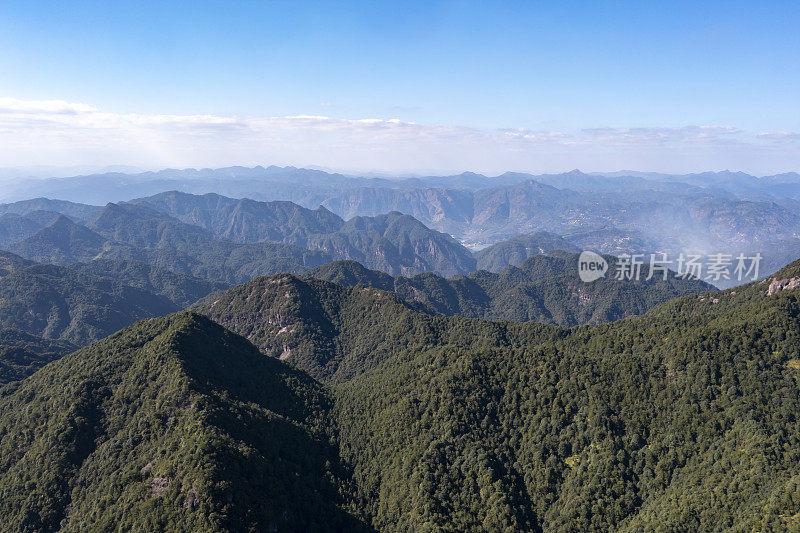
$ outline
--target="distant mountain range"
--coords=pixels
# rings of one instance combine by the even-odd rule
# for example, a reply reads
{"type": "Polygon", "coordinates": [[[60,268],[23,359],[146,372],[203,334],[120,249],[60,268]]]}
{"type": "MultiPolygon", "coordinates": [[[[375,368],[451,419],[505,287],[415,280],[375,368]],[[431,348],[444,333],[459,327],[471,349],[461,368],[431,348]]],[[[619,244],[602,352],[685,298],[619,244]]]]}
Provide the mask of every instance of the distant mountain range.
{"type": "MultiPolygon", "coordinates": [[[[168,268],[176,272],[231,283],[247,281],[255,276],[280,272],[299,272],[335,259],[352,259],[393,274],[404,275],[433,270],[446,275],[471,272],[477,263],[469,251],[448,235],[429,229],[412,217],[395,212],[373,217],[357,217],[346,222],[323,208],[313,211],[288,202],[258,202],[247,200],[235,200],[215,195],[197,196],[180,193],[167,193],[130,203],[110,204],[99,210],[84,226],[65,215],[57,216],[54,222],[6,248],[15,253],[35,261],[69,265],[73,263],[95,259],[130,259],[168,268]]],[[[65,211],[73,211],[73,203],[65,211]]]]}
{"type": "MultiPolygon", "coordinates": [[[[472,271],[471,265],[438,265],[420,257],[391,257],[396,251],[321,235],[335,235],[344,220],[399,212],[413,217],[428,228],[446,233],[474,251],[520,235],[544,231],[559,235],[574,246],[616,255],[624,253],[762,253],[769,268],[762,273],[768,274],[794,258],[794,251],[800,248],[800,174],[790,173],[760,177],[730,171],[675,175],[631,171],[605,174],[579,172],[537,175],[509,172],[493,178],[469,172],[457,175],[394,179],[366,178],[291,167],[232,167],[219,169],[166,170],[136,174],[113,173],[44,180],[24,180],[5,192],[7,199],[21,199],[44,195],[57,200],[36,199],[0,206],[0,246],[9,246],[48,224],[52,212],[63,213],[79,224],[88,224],[102,207],[69,203],[65,201],[99,203],[130,201],[147,206],[234,242],[249,243],[265,239],[328,252],[322,261],[349,258],[398,275],[408,275],[415,269],[448,268],[447,275],[472,271]],[[293,204],[265,206],[279,201],[293,204]],[[171,190],[202,196],[185,196],[171,190]],[[378,260],[376,253],[388,256],[378,260]]],[[[295,249],[282,264],[295,272],[314,265],[314,258],[299,258],[295,249]]],[[[269,261],[277,252],[250,251],[254,264],[240,266],[243,272],[259,272],[258,262],[269,261]]],[[[465,257],[449,259],[457,264],[465,257]]]]}
{"type": "Polygon", "coordinates": [[[172,190],[201,194],[212,192],[233,197],[247,197],[259,200],[287,200],[304,205],[319,205],[331,192],[364,188],[404,190],[443,189],[476,191],[489,188],[510,186],[531,180],[560,189],[589,192],[629,192],[633,190],[659,190],[665,192],[685,192],[702,189],[738,196],[762,194],[776,199],[800,195],[800,174],[794,172],[758,177],[741,172],[723,171],[679,175],[649,172],[625,171],[610,173],[585,173],[578,170],[556,174],[533,174],[510,171],[493,178],[468,171],[457,175],[404,178],[368,178],[294,167],[258,166],[251,168],[235,166],[215,169],[169,169],[136,173],[113,172],[46,179],[29,178],[24,174],[0,195],[0,201],[17,201],[41,196],[97,204],[124,201],[172,190]]]}

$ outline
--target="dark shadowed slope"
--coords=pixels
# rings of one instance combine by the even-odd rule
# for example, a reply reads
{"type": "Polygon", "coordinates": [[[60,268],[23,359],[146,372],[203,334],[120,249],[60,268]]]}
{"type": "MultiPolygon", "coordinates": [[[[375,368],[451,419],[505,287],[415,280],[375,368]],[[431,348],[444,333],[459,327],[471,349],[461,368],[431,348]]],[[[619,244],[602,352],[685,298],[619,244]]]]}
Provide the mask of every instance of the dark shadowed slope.
{"type": "Polygon", "coordinates": [[[154,294],[166,297],[180,308],[184,308],[211,293],[229,288],[229,284],[217,282],[178,273],[139,261],[129,260],[115,260],[100,259],[89,262],[73,264],[71,270],[90,276],[102,278],[110,278],[127,285],[141,289],[154,294]]]}
{"type": "Polygon", "coordinates": [[[0,328],[11,328],[48,339],[58,339],[81,345],[106,336],[142,318],[168,314],[179,309],[177,305],[165,297],[123,284],[113,279],[90,276],[65,267],[31,263],[6,252],[0,252],[0,259],[5,266],[0,272],[0,328]]]}
{"type": "Polygon", "coordinates": [[[74,345],[66,341],[48,340],[18,330],[8,329],[0,329],[0,385],[27,377],[43,366],[78,348],[74,345]]]}

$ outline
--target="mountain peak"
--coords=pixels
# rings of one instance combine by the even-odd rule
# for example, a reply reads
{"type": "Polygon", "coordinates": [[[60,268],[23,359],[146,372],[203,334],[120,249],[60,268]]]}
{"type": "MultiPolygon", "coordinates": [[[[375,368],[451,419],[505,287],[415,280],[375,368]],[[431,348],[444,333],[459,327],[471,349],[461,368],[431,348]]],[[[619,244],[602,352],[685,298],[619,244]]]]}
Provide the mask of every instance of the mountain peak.
{"type": "Polygon", "coordinates": [[[589,175],[587,174],[586,174],[578,169],[574,169],[564,174],[565,176],[584,177],[589,175]]]}
{"type": "Polygon", "coordinates": [[[43,228],[31,236],[15,244],[8,247],[9,250],[22,256],[39,262],[69,264],[94,257],[100,252],[106,239],[97,233],[86,227],[76,223],[64,215],[60,215],[51,225],[43,228]]]}
{"type": "Polygon", "coordinates": [[[242,531],[260,523],[260,529],[317,530],[317,516],[326,516],[328,526],[342,530],[360,530],[359,522],[335,504],[342,495],[331,486],[340,470],[338,456],[327,443],[325,422],[330,401],[320,384],[285,365],[265,357],[245,339],[196,314],[187,312],[141,321],[108,338],[58,360],[0,397],[3,465],[0,482],[18,496],[3,498],[0,508],[13,529],[82,530],[125,523],[132,529],[152,529],[154,516],[180,530],[242,531]],[[16,428],[35,428],[24,432],[27,440],[35,446],[8,446],[21,437],[16,428]],[[25,513],[11,512],[31,496],[38,504],[25,513]],[[91,512],[102,497],[108,498],[103,518],[91,512]],[[119,482],[118,472],[127,472],[124,483],[119,482]],[[33,423],[46,418],[47,424],[33,423]]]}

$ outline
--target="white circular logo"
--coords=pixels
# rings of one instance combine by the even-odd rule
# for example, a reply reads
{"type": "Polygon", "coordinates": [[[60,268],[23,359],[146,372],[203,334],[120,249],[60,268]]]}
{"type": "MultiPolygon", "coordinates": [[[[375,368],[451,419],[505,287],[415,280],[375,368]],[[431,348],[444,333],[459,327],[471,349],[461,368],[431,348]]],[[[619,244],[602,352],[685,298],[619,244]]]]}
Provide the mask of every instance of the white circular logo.
{"type": "Polygon", "coordinates": [[[591,282],[603,277],[608,269],[608,262],[600,255],[591,251],[584,251],[579,255],[578,266],[578,270],[579,278],[584,282],[591,282]]]}

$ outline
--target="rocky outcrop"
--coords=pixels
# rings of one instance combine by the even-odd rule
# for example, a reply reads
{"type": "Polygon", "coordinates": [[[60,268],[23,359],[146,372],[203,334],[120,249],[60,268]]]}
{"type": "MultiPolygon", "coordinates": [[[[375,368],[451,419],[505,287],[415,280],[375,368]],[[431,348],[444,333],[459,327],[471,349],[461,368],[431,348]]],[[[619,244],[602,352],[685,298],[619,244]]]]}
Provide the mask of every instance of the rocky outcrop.
{"type": "Polygon", "coordinates": [[[790,290],[800,286],[800,277],[793,277],[795,278],[781,279],[776,279],[771,281],[769,286],[767,290],[767,295],[772,295],[784,290],[790,290]]]}

